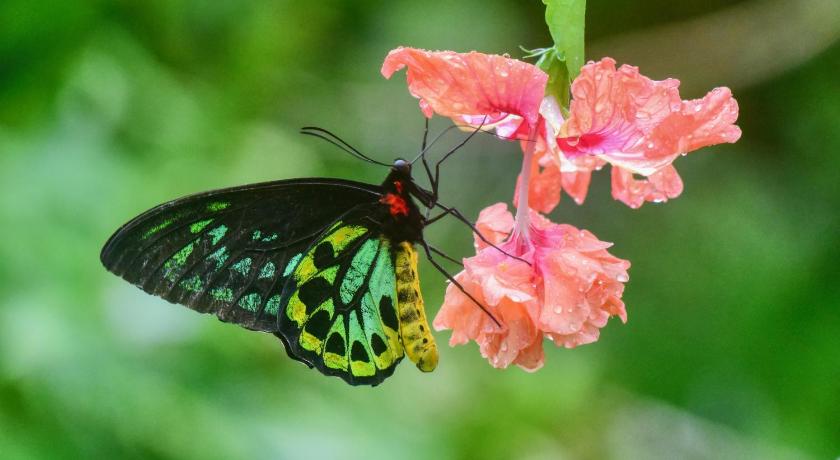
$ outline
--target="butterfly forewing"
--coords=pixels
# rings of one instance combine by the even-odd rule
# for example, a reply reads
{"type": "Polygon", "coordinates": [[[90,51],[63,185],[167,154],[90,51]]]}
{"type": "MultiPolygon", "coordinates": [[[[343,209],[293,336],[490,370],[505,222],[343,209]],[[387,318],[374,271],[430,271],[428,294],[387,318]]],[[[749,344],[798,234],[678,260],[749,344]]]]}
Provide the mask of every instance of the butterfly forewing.
{"type": "Polygon", "coordinates": [[[150,293],[202,312],[212,312],[222,319],[256,330],[278,331],[277,315],[281,308],[281,296],[285,282],[306,251],[338,220],[364,214],[377,203],[379,192],[376,186],[347,181],[302,179],[259,184],[198,194],[163,204],[137,217],[117,231],[103,248],[101,259],[106,268],[150,293]]]}

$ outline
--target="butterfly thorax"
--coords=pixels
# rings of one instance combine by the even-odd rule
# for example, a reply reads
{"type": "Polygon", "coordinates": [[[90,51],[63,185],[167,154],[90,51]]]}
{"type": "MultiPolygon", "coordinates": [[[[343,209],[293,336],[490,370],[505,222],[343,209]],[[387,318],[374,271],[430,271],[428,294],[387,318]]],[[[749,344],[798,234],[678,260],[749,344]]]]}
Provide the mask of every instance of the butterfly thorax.
{"type": "Polygon", "coordinates": [[[383,194],[379,201],[383,205],[382,220],[384,234],[394,242],[407,242],[416,243],[422,241],[423,218],[417,205],[412,197],[412,192],[418,191],[422,192],[412,179],[410,174],[410,170],[393,168],[391,172],[382,184],[383,194]]]}

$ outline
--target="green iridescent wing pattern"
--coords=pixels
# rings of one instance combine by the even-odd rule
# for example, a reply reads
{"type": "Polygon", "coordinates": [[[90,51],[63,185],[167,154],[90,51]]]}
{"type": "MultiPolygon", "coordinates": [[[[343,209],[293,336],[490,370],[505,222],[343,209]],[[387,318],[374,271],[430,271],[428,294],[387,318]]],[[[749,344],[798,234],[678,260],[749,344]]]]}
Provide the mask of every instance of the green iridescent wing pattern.
{"type": "Polygon", "coordinates": [[[101,259],[106,268],[149,293],[201,312],[213,313],[224,321],[236,323],[250,329],[272,332],[279,331],[277,314],[281,311],[283,289],[293,270],[304,258],[304,253],[338,221],[358,220],[369,214],[378,201],[380,190],[377,186],[335,179],[298,179],[257,184],[197,194],[157,206],[127,223],[110,238],[103,249],[101,259]]]}
{"type": "Polygon", "coordinates": [[[336,224],[302,256],[291,271],[281,298],[280,331],[276,335],[284,340],[290,354],[325,374],[338,376],[353,385],[366,384],[376,385],[391,375],[404,354],[399,332],[396,305],[396,282],[391,242],[373,226],[367,226],[363,220],[359,222],[342,221],[336,224]]]}

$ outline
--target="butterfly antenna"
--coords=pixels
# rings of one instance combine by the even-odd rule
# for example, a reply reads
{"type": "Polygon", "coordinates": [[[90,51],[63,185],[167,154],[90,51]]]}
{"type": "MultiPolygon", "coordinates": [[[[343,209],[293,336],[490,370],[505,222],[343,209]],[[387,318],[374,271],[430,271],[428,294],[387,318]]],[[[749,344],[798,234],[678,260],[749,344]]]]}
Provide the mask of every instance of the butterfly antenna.
{"type": "Polygon", "coordinates": [[[300,132],[303,134],[319,138],[328,142],[336,146],[347,153],[361,160],[371,163],[383,166],[390,167],[391,165],[375,160],[365,155],[335,134],[323,128],[307,126],[302,128],[300,132]]]}

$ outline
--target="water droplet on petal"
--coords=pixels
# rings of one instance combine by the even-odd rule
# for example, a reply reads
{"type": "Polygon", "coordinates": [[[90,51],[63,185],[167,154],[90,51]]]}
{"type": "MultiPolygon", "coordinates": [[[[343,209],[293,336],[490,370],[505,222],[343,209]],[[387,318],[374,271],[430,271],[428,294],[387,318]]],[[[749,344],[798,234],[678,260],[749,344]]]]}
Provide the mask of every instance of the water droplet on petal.
{"type": "Polygon", "coordinates": [[[694,107],[694,111],[696,112],[700,112],[702,109],[702,105],[698,104],[698,105],[694,107]]]}
{"type": "Polygon", "coordinates": [[[649,142],[647,145],[648,148],[650,149],[654,148],[655,145],[654,142],[649,142]]]}
{"type": "Polygon", "coordinates": [[[560,307],[556,307],[552,310],[557,314],[561,314],[562,312],[562,308],[560,307]]]}

